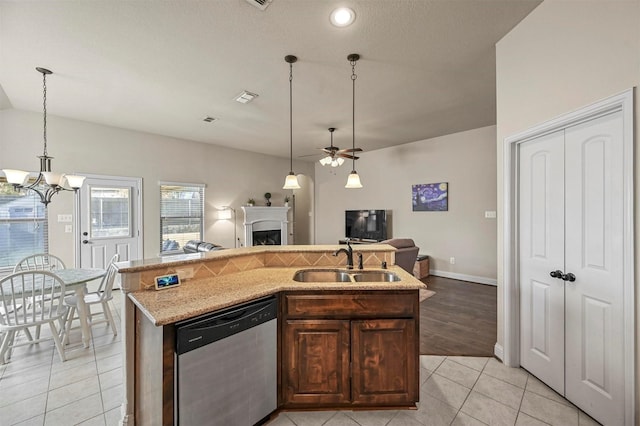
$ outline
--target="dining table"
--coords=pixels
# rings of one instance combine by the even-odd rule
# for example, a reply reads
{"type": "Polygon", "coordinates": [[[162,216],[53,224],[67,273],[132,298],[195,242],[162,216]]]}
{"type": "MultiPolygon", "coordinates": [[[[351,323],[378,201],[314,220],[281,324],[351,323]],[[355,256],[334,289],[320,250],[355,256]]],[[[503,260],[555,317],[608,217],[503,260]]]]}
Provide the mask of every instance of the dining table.
{"type": "Polygon", "coordinates": [[[64,284],[66,290],[74,290],[77,300],[77,307],[79,320],[81,325],[82,335],[83,346],[88,349],[91,338],[91,331],[88,322],[88,308],[84,301],[86,283],[103,277],[106,273],[106,269],[90,268],[67,268],[49,271],[57,275],[64,284]]]}

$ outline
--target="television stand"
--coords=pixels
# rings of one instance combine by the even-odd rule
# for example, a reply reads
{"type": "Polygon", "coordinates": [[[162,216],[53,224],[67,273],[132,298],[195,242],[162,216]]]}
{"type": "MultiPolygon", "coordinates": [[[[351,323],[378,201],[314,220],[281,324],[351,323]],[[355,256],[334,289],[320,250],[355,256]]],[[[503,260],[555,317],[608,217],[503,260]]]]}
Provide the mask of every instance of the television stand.
{"type": "MultiPolygon", "coordinates": [[[[378,240],[370,239],[351,239],[349,240],[350,244],[375,244],[379,242],[378,240]]],[[[338,243],[342,245],[346,244],[346,239],[340,239],[338,243]]]]}

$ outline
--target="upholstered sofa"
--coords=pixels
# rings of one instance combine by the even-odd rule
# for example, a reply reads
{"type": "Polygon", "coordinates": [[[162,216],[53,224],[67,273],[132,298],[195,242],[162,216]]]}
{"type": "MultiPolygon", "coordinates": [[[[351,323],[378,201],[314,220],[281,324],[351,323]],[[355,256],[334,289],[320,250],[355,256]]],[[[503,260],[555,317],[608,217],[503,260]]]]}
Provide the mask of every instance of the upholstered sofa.
{"type": "Polygon", "coordinates": [[[396,248],[395,257],[395,264],[399,266],[411,274],[413,274],[414,266],[418,255],[419,249],[415,244],[413,240],[408,238],[395,238],[381,241],[382,244],[388,244],[396,248]]]}

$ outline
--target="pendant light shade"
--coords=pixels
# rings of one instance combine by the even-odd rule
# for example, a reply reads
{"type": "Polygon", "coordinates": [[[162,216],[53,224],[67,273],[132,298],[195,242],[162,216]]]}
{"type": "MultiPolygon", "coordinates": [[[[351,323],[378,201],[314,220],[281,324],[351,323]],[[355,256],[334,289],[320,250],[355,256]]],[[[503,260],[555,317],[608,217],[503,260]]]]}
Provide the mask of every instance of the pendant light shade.
{"type": "Polygon", "coordinates": [[[301,187],[299,184],[297,177],[295,174],[288,174],[285,179],[285,183],[283,187],[283,189],[300,189],[301,187]]]}
{"type": "Polygon", "coordinates": [[[348,178],[347,183],[344,188],[353,189],[362,188],[363,186],[361,183],[360,178],[356,171],[354,170],[349,174],[348,178]]]}
{"type": "Polygon", "coordinates": [[[293,171],[292,162],[292,148],[293,144],[292,133],[292,69],[293,63],[297,62],[297,57],[292,55],[287,55],[284,59],[289,65],[290,71],[289,75],[290,109],[290,172],[286,177],[283,189],[301,189],[297,177],[293,171]]]}
{"type": "Polygon", "coordinates": [[[7,182],[13,185],[15,190],[30,190],[36,192],[40,198],[40,201],[46,206],[50,203],[53,196],[63,190],[68,191],[76,191],[83,185],[84,177],[75,175],[68,175],[51,171],[51,161],[53,158],[48,155],[47,148],[47,93],[46,76],[52,74],[52,71],[37,66],[36,70],[43,75],[43,155],[38,157],[40,160],[40,170],[36,179],[33,183],[29,184],[29,180],[30,172],[26,171],[11,169],[3,169],[7,182]],[[65,188],[65,181],[69,185],[65,188]]]}
{"type": "MultiPolygon", "coordinates": [[[[355,73],[355,66],[360,57],[358,54],[350,54],[347,58],[351,65],[352,69],[352,73],[351,77],[352,83],[352,150],[355,151],[355,83],[357,76],[355,73]]],[[[347,184],[346,182],[345,188],[350,189],[355,189],[362,188],[363,186],[360,180],[360,178],[355,168],[355,156],[352,160],[352,170],[348,177],[347,184]]]]}

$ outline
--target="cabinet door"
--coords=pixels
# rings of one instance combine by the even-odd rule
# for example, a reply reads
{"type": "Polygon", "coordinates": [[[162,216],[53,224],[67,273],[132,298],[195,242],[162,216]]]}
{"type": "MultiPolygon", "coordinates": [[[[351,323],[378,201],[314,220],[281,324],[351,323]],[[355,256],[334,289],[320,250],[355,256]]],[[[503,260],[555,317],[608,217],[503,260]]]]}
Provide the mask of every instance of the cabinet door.
{"type": "Polygon", "coordinates": [[[401,405],[413,404],[418,398],[418,376],[417,347],[415,342],[416,324],[414,320],[404,319],[353,321],[351,345],[352,351],[352,395],[354,404],[401,405]]]}
{"type": "Polygon", "coordinates": [[[284,326],[283,367],[284,404],[301,405],[335,404],[350,403],[349,341],[350,337],[348,320],[287,320],[284,326]]]}

